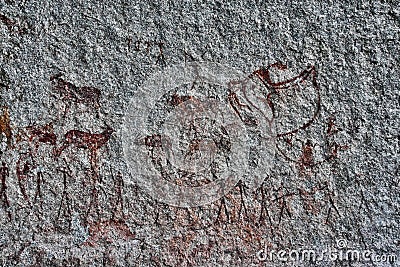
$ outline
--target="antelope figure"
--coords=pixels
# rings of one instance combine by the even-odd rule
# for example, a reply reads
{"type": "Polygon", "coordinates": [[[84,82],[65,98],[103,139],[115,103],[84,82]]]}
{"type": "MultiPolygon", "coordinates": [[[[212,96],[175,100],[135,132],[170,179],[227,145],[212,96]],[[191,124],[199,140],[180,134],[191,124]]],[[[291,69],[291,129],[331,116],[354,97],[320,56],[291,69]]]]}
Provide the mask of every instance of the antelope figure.
{"type": "Polygon", "coordinates": [[[96,186],[99,177],[98,170],[98,165],[97,154],[98,150],[106,144],[109,140],[114,130],[108,126],[102,133],[92,133],[76,130],[71,130],[67,132],[64,136],[64,142],[62,146],[54,151],[55,156],[60,156],[63,151],[68,147],[72,145],[78,148],[83,148],[89,150],[89,156],[91,164],[92,170],[94,173],[92,184],[93,187],[91,197],[90,203],[87,211],[85,220],[86,220],[93,206],[96,204],[97,213],[99,216],[98,196],[98,192],[96,186]]]}
{"type": "Polygon", "coordinates": [[[57,74],[49,78],[52,84],[52,90],[60,95],[62,99],[66,104],[64,112],[63,119],[65,119],[68,112],[71,106],[72,102],[85,105],[94,109],[97,113],[96,117],[99,117],[100,99],[101,94],[100,90],[94,87],[85,86],[79,87],[70,82],[63,79],[61,74],[57,74]]]}
{"type": "Polygon", "coordinates": [[[57,141],[57,136],[55,135],[52,123],[49,123],[45,125],[34,125],[28,126],[22,129],[19,129],[16,139],[16,142],[26,141],[30,143],[35,147],[35,151],[34,152],[36,153],[38,149],[41,144],[49,144],[47,145],[55,146],[57,141]]]}
{"type": "Polygon", "coordinates": [[[63,100],[67,100],[72,101],[78,103],[82,103],[97,108],[100,106],[99,102],[101,93],[99,89],[92,87],[85,86],[81,87],[77,87],[77,86],[61,78],[62,74],[58,74],[51,77],[50,80],[53,85],[53,90],[60,93],[63,97],[63,100]]]}
{"type": "Polygon", "coordinates": [[[107,128],[101,133],[91,133],[78,130],[71,130],[67,132],[64,136],[64,143],[60,148],[55,150],[55,155],[60,156],[62,152],[68,147],[72,145],[78,148],[88,149],[90,154],[89,155],[92,166],[96,171],[97,167],[97,151],[107,143],[111,136],[114,131],[113,129],[107,126],[107,128]]]}

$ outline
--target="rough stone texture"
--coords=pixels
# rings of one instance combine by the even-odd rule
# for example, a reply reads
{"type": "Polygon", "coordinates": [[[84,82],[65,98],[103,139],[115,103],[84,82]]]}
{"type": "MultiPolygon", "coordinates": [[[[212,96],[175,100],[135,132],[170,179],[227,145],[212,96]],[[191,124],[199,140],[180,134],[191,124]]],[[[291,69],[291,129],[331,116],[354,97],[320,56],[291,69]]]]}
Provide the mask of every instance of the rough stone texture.
{"type": "MultiPolygon", "coordinates": [[[[293,262],[261,261],[255,254],[266,246],[268,250],[336,247],[338,240],[346,240],[349,248],[361,250],[370,249],[379,254],[399,254],[399,102],[400,10],[398,1],[321,2],[326,1],[241,1],[229,4],[215,1],[197,3],[157,1],[24,1],[0,0],[0,89],[2,112],[0,116],[2,177],[0,220],[0,263],[5,266],[160,266],[292,266],[293,262]],[[277,133],[284,133],[300,127],[312,117],[312,112],[319,104],[312,78],[316,75],[320,96],[320,110],[310,126],[291,134],[278,137],[274,166],[259,190],[250,193],[243,182],[221,200],[203,207],[178,208],[159,203],[136,186],[123,183],[129,176],[122,154],[120,131],[126,106],[141,85],[151,74],[178,62],[209,61],[226,64],[248,74],[276,62],[282,62],[288,69],[271,68],[272,80],[279,81],[295,76],[312,65],[317,71],[301,82],[273,95],[277,133]],[[104,134],[84,140],[98,145],[90,150],[70,145],[61,150],[67,132],[72,130],[104,134]],[[99,105],[83,97],[83,92],[94,92],[81,87],[100,89],[99,105]],[[66,94],[62,81],[71,83],[68,88],[75,88],[74,94],[66,94]],[[97,204],[89,204],[94,194],[98,196],[97,204]],[[60,73],[64,75],[51,81],[51,77],[60,73]],[[110,135],[105,130],[110,128],[116,131],[110,135]]],[[[336,261],[298,262],[299,266],[399,266],[399,261],[392,263],[336,261]]],[[[265,86],[266,92],[273,92],[273,87],[265,86]]]]}

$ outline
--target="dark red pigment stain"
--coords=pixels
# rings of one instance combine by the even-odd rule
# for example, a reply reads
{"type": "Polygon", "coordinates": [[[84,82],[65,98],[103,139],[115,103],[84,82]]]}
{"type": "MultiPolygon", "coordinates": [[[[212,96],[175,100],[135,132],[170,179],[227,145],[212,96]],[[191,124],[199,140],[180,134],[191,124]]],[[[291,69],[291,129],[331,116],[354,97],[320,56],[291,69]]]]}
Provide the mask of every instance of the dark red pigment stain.
{"type": "Polygon", "coordinates": [[[304,173],[306,169],[312,167],[314,164],[313,145],[311,141],[309,140],[308,139],[304,145],[303,144],[302,150],[302,154],[299,160],[298,160],[300,167],[299,166],[300,172],[300,173],[304,173]]]}
{"type": "Polygon", "coordinates": [[[12,132],[10,124],[10,118],[9,114],[8,107],[2,107],[2,113],[0,116],[0,136],[4,133],[7,139],[7,144],[8,148],[11,148],[12,146],[12,132]]]}
{"type": "Polygon", "coordinates": [[[157,59],[155,64],[161,63],[159,64],[163,65],[166,65],[163,49],[164,47],[164,43],[162,42],[158,42],[155,44],[157,44],[159,51],[159,55],[158,53],[157,59]]]}
{"type": "Polygon", "coordinates": [[[7,28],[10,33],[14,33],[23,34],[27,32],[27,29],[19,25],[14,21],[5,15],[4,14],[0,14],[0,22],[2,22],[7,28]]]}
{"type": "Polygon", "coordinates": [[[134,235],[126,224],[123,220],[107,220],[105,221],[100,221],[89,224],[89,236],[88,240],[83,245],[94,247],[101,242],[112,243],[115,239],[122,240],[120,239],[127,240],[134,238],[134,235]]]}
{"type": "Polygon", "coordinates": [[[3,163],[2,161],[2,165],[0,168],[0,176],[1,184],[0,197],[2,200],[4,209],[8,216],[10,221],[11,221],[12,216],[11,218],[10,203],[7,194],[7,180],[9,176],[9,169],[4,161],[3,163]]]}
{"type": "Polygon", "coordinates": [[[152,135],[150,135],[145,137],[145,145],[151,147],[162,147],[161,136],[162,135],[156,134],[152,135]]]}
{"type": "Polygon", "coordinates": [[[0,21],[8,28],[9,32],[13,32],[13,29],[16,24],[15,22],[6,16],[2,14],[0,14],[0,21]]]}
{"type": "Polygon", "coordinates": [[[190,100],[194,100],[195,98],[191,96],[184,95],[182,96],[177,94],[173,94],[167,101],[168,104],[172,106],[177,106],[186,101],[190,100]]]}

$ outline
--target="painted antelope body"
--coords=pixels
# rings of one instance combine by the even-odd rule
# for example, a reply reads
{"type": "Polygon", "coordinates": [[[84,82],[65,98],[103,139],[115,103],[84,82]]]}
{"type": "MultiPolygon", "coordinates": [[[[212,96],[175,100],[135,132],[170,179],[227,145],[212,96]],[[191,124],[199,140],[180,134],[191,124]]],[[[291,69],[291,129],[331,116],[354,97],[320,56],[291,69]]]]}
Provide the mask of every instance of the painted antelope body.
{"type": "Polygon", "coordinates": [[[51,77],[50,80],[52,83],[53,87],[52,87],[54,91],[58,92],[62,95],[64,100],[72,101],[78,103],[86,104],[95,108],[99,108],[100,104],[99,102],[101,93],[99,89],[92,87],[85,86],[79,87],[70,82],[67,81],[61,78],[62,74],[58,74],[51,77]]]}
{"type": "Polygon", "coordinates": [[[36,149],[38,148],[40,143],[44,144],[48,144],[54,146],[56,145],[57,137],[54,132],[53,126],[52,123],[48,123],[50,124],[35,126],[30,126],[26,127],[26,131],[28,132],[29,142],[35,143],[36,149]]]}
{"type": "Polygon", "coordinates": [[[99,177],[98,172],[98,160],[97,158],[98,150],[106,144],[109,140],[114,130],[108,127],[101,133],[94,133],[86,132],[78,130],[71,130],[67,132],[64,136],[64,141],[61,147],[57,149],[57,147],[54,151],[55,156],[60,156],[63,151],[68,147],[72,145],[78,148],[89,149],[89,158],[91,165],[92,170],[95,174],[94,178],[94,182],[96,182],[98,177],[99,177]]]}
{"type": "Polygon", "coordinates": [[[89,214],[93,207],[95,207],[99,217],[98,194],[98,190],[96,186],[98,182],[99,178],[99,172],[97,154],[98,150],[106,144],[109,140],[114,130],[108,127],[101,133],[94,133],[86,132],[78,130],[71,130],[67,132],[64,136],[64,143],[60,148],[55,150],[55,155],[60,156],[63,151],[68,147],[72,145],[78,148],[89,149],[89,156],[92,170],[94,174],[92,178],[92,190],[90,203],[86,214],[85,221],[87,220],[89,214]]]}
{"type": "Polygon", "coordinates": [[[94,133],[86,132],[78,130],[71,130],[67,132],[64,136],[64,142],[62,146],[58,150],[57,148],[54,155],[59,156],[68,146],[72,145],[78,148],[83,148],[89,150],[91,155],[94,155],[97,151],[100,148],[106,144],[110,138],[114,130],[108,127],[101,133],[94,133]]]}

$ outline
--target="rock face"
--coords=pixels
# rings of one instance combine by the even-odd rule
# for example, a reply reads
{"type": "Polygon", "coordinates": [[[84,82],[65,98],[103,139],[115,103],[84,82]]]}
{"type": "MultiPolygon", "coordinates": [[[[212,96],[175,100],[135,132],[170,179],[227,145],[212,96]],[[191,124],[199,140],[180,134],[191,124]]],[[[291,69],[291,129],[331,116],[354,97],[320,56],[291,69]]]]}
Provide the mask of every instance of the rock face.
{"type": "Polygon", "coordinates": [[[399,266],[399,128],[400,106],[399,99],[400,9],[394,2],[328,3],[317,1],[277,3],[265,1],[226,3],[215,1],[198,4],[157,1],[70,1],[0,1],[0,266],[294,266],[399,266]],[[224,174],[241,175],[229,190],[220,190],[217,200],[184,206],[166,204],[163,197],[169,186],[149,193],[137,175],[152,167],[159,180],[181,188],[200,188],[221,180],[224,174]],[[243,74],[241,79],[231,79],[222,86],[210,86],[219,74],[204,83],[201,69],[191,83],[148,97],[143,89],[150,77],[176,82],[182,77],[169,71],[172,66],[205,62],[219,64],[243,74]],[[132,138],[144,156],[135,160],[138,171],[130,169],[124,150],[124,127],[132,98],[137,103],[136,118],[142,122],[132,138]],[[251,183],[257,177],[261,182],[251,183]]]}

